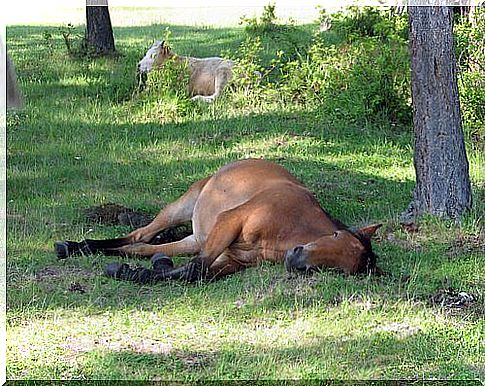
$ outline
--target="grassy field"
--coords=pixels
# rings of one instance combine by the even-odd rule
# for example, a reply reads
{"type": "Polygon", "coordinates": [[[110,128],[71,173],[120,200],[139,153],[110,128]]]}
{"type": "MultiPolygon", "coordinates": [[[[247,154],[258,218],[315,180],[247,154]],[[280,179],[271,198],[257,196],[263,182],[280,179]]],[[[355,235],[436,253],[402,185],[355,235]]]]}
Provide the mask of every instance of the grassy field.
{"type": "MultiPolygon", "coordinates": [[[[160,37],[161,25],[141,27],[119,27],[114,30],[120,56],[115,59],[78,59],[69,57],[55,27],[9,26],[8,49],[16,64],[26,101],[25,111],[7,115],[8,148],[7,373],[8,379],[146,379],[169,380],[230,379],[485,379],[483,302],[484,278],[484,206],[483,153],[467,139],[475,205],[459,226],[430,218],[421,220],[417,232],[401,228],[397,218],[411,200],[414,183],[411,128],[385,121],[348,122],[298,104],[258,103],[237,104],[231,91],[213,105],[185,103],[186,113],[160,116],[150,98],[135,93],[134,67],[152,39],[160,37]],[[145,287],[111,280],[102,275],[104,265],[116,257],[84,256],[57,262],[52,243],[59,239],[104,238],[127,233],[128,227],[94,224],[86,220],[82,209],[111,202],[156,214],[161,207],[181,195],[193,181],[212,173],[227,162],[248,157],[263,157],[285,166],[310,188],[325,208],[336,217],[351,225],[384,222],[375,243],[380,266],[391,275],[380,277],[348,277],[328,270],[309,276],[290,276],[282,266],[264,265],[208,285],[163,284],[145,287]],[[460,291],[472,296],[467,302],[460,291]]],[[[172,26],[172,44],[178,52],[198,56],[214,56],[225,50],[235,51],[244,37],[244,29],[172,26]]],[[[298,40],[308,39],[314,26],[299,26],[298,40]]],[[[272,40],[263,42],[264,53],[269,59],[277,48],[272,40]]]]}

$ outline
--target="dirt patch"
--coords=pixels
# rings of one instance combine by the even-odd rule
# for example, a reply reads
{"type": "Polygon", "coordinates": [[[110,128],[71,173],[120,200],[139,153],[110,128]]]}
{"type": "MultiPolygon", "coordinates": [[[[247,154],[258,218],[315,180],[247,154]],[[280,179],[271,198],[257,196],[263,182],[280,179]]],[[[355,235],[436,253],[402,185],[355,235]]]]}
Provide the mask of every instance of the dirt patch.
{"type": "Polygon", "coordinates": [[[96,276],[95,272],[86,269],[74,267],[52,266],[48,266],[35,273],[34,280],[43,286],[45,290],[49,291],[51,290],[55,291],[61,288],[65,288],[64,292],[78,293],[83,294],[89,291],[90,286],[84,283],[85,280],[96,276]]]}
{"type": "Polygon", "coordinates": [[[68,291],[71,292],[85,293],[87,288],[78,282],[71,282],[68,288],[68,291]]]}
{"type": "Polygon", "coordinates": [[[448,312],[465,312],[471,314],[476,314],[476,316],[481,317],[485,316],[485,309],[483,299],[479,295],[457,290],[450,287],[440,289],[429,297],[428,302],[434,306],[440,307],[448,312]]]}
{"type": "Polygon", "coordinates": [[[473,304],[477,300],[475,295],[464,292],[460,292],[452,288],[447,288],[445,289],[440,289],[435,293],[430,296],[430,302],[434,305],[446,308],[464,308],[469,306],[473,304]]]}
{"type": "MultiPolygon", "coordinates": [[[[129,226],[134,229],[142,227],[148,224],[152,221],[153,217],[146,213],[125,207],[124,206],[112,203],[109,203],[99,206],[88,208],[83,211],[86,217],[88,222],[106,225],[122,225],[129,226]]],[[[192,229],[190,224],[186,224],[168,228],[159,233],[151,242],[153,244],[162,244],[180,240],[192,234],[192,229]]]]}
{"type": "Polygon", "coordinates": [[[185,368],[192,369],[199,369],[209,367],[213,364],[215,358],[215,354],[208,352],[175,352],[175,357],[183,363],[185,368]]]}
{"type": "Polygon", "coordinates": [[[191,369],[198,369],[210,366],[214,361],[215,354],[211,352],[188,352],[175,350],[171,343],[148,338],[138,339],[126,336],[122,338],[118,337],[109,337],[105,336],[99,337],[80,336],[78,337],[68,337],[63,345],[64,349],[69,351],[76,356],[80,354],[90,352],[99,349],[105,349],[111,352],[133,352],[141,354],[147,354],[167,356],[171,356],[183,363],[184,367],[191,369]]]}
{"type": "Polygon", "coordinates": [[[421,244],[415,241],[407,240],[403,240],[396,237],[394,233],[391,232],[386,235],[386,241],[403,249],[407,251],[410,251],[421,252],[423,248],[421,244]]]}
{"type": "Polygon", "coordinates": [[[409,233],[415,233],[419,232],[419,228],[420,229],[418,224],[411,222],[409,223],[405,223],[401,224],[402,229],[406,232],[409,233]]]}
{"type": "Polygon", "coordinates": [[[107,225],[125,225],[130,226],[133,228],[138,228],[146,225],[151,222],[152,218],[149,214],[131,209],[114,203],[109,203],[89,208],[83,210],[83,212],[89,222],[107,225]]]}
{"type": "Polygon", "coordinates": [[[143,339],[143,341],[139,341],[135,339],[126,338],[122,339],[109,337],[97,337],[81,336],[79,337],[68,337],[63,347],[68,350],[74,353],[80,353],[89,352],[99,348],[103,348],[112,351],[130,351],[140,353],[163,354],[167,355],[172,353],[172,348],[171,344],[158,341],[151,339],[143,339]]]}
{"type": "Polygon", "coordinates": [[[149,340],[145,340],[141,342],[133,342],[129,344],[129,349],[136,352],[141,353],[166,354],[167,355],[172,352],[172,344],[160,342],[158,341],[149,340]]]}
{"type": "Polygon", "coordinates": [[[51,267],[46,267],[39,271],[35,273],[35,280],[38,281],[46,281],[59,278],[62,277],[63,273],[63,269],[59,267],[53,267],[55,266],[51,267]]]}

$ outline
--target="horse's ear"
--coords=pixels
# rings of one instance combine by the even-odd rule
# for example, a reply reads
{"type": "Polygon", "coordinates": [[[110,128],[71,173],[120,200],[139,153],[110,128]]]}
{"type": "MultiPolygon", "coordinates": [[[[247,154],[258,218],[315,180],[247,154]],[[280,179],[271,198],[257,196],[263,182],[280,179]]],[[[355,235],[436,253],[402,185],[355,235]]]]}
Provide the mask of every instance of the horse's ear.
{"type": "Polygon", "coordinates": [[[383,224],[375,224],[367,226],[360,228],[357,232],[362,235],[370,239],[374,234],[382,225],[383,224]]]}
{"type": "Polygon", "coordinates": [[[165,41],[161,41],[160,46],[163,47],[164,47],[165,43],[165,41]]]}

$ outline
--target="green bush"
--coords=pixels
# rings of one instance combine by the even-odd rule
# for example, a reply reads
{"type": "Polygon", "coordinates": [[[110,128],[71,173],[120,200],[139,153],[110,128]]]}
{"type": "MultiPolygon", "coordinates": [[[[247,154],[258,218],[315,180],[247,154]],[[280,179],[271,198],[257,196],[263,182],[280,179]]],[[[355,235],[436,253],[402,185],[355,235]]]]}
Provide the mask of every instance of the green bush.
{"type": "MultiPolygon", "coordinates": [[[[351,6],[340,12],[331,15],[332,28],[345,37],[349,42],[363,37],[374,37],[386,40],[408,40],[407,14],[398,15],[394,13],[393,7],[363,7],[351,6]]],[[[321,17],[328,17],[323,10],[321,17]]]]}
{"type": "MultiPolygon", "coordinates": [[[[233,57],[237,63],[234,80],[236,95],[251,96],[249,103],[254,103],[255,98],[261,101],[307,105],[321,110],[327,114],[352,121],[365,121],[386,118],[405,125],[410,124],[412,116],[410,102],[410,69],[408,49],[399,21],[403,21],[403,17],[390,18],[388,10],[382,11],[372,8],[358,9],[352,6],[347,13],[339,13],[332,17],[332,26],[335,21],[338,29],[346,37],[337,44],[328,44],[324,33],[315,33],[312,41],[303,50],[293,50],[289,53],[284,50],[289,46],[284,46],[264,69],[261,63],[262,45],[260,36],[247,38],[233,57]],[[253,75],[259,71],[262,75],[260,79],[253,75]]],[[[279,30],[266,31],[265,38],[281,35],[279,30]]],[[[321,17],[329,18],[322,9],[321,17]]]]}
{"type": "Polygon", "coordinates": [[[297,61],[289,62],[284,65],[282,80],[280,86],[284,94],[293,101],[315,104],[328,113],[354,121],[363,120],[372,120],[382,117],[387,117],[394,121],[402,123],[409,123],[411,119],[409,62],[406,47],[392,43],[384,44],[372,38],[366,38],[352,44],[345,44],[338,46],[328,46],[317,39],[310,49],[308,56],[297,61]]]}
{"type": "Polygon", "coordinates": [[[235,67],[233,72],[234,86],[241,91],[242,91],[245,96],[248,96],[259,88],[260,82],[259,82],[262,75],[263,69],[260,56],[262,49],[262,43],[260,37],[248,38],[242,42],[234,58],[233,59],[237,62],[237,66],[235,67]]]}
{"type": "Polygon", "coordinates": [[[276,5],[271,3],[264,6],[262,15],[259,19],[256,17],[246,18],[248,17],[242,17],[240,23],[240,24],[244,25],[245,31],[250,34],[262,34],[270,32],[275,30],[279,27],[276,23],[277,18],[276,15],[276,5]]]}
{"type": "Polygon", "coordinates": [[[478,133],[480,138],[485,138],[485,77],[483,73],[478,71],[466,71],[460,75],[459,82],[460,102],[464,128],[467,133],[478,133]]]}
{"type": "Polygon", "coordinates": [[[468,17],[460,17],[455,21],[454,30],[458,68],[458,80],[461,108],[464,129],[467,134],[476,138],[485,138],[485,96],[485,10],[478,6],[474,17],[475,25],[472,25],[468,17]]]}

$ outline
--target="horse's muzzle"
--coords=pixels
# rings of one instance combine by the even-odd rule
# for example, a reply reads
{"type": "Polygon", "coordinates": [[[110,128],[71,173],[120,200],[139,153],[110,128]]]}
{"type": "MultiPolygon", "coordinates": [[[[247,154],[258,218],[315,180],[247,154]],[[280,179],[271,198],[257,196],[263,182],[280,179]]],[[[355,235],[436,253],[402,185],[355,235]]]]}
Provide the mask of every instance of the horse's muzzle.
{"type": "Polygon", "coordinates": [[[296,246],[296,247],[287,251],[285,258],[285,267],[288,272],[292,272],[296,271],[303,272],[308,270],[306,262],[306,254],[303,246],[296,246]]]}

